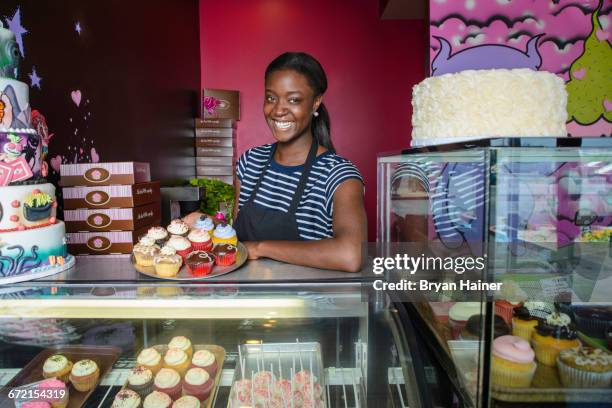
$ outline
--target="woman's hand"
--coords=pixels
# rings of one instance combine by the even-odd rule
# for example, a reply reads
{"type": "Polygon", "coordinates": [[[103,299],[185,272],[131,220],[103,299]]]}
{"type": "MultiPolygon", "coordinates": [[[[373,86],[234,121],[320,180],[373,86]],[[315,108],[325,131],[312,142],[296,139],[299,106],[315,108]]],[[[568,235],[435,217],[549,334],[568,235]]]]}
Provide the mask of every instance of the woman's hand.
{"type": "Polygon", "coordinates": [[[243,242],[248,251],[248,259],[251,260],[255,260],[260,258],[259,251],[258,252],[259,246],[259,242],[255,241],[246,241],[248,242],[243,242]]]}

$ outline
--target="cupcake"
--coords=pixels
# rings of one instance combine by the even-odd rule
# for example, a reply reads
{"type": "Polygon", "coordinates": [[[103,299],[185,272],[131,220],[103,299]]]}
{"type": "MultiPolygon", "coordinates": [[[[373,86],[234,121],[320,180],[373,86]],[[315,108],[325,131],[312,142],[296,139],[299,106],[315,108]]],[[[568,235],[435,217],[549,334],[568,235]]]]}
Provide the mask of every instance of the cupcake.
{"type": "Polygon", "coordinates": [[[154,382],[154,386],[156,391],[162,392],[166,394],[173,400],[180,398],[182,390],[181,383],[181,377],[179,373],[175,370],[170,368],[163,368],[155,375],[154,382]]]}
{"type": "Polygon", "coordinates": [[[513,302],[506,300],[496,300],[494,305],[495,307],[495,314],[501,316],[507,324],[511,324],[515,309],[516,309],[522,306],[522,302],[513,302]]]}
{"type": "MultiPolygon", "coordinates": [[[[485,338],[481,334],[483,315],[478,314],[470,317],[460,333],[459,339],[464,340],[481,340],[485,338]]],[[[501,316],[495,315],[494,322],[494,338],[510,334],[510,329],[501,316]]]]}
{"type": "Polygon", "coordinates": [[[164,368],[170,368],[177,371],[182,377],[189,367],[189,363],[190,364],[188,355],[182,350],[178,348],[170,348],[164,355],[164,368]]]}
{"type": "Polygon", "coordinates": [[[177,400],[172,404],[172,408],[199,408],[201,404],[199,399],[193,396],[189,395],[185,395],[177,400]]]}
{"type": "Polygon", "coordinates": [[[56,354],[51,356],[46,359],[43,365],[43,378],[56,378],[62,381],[67,382],[70,373],[73,365],[73,363],[67,359],[64,355],[56,354]]]}
{"type": "Polygon", "coordinates": [[[588,336],[602,340],[606,338],[606,331],[608,327],[612,327],[612,307],[600,306],[575,306],[571,308],[576,322],[577,330],[588,336]]]}
{"type": "Polygon", "coordinates": [[[204,401],[209,398],[214,382],[212,378],[206,370],[196,367],[188,370],[183,381],[183,390],[185,394],[195,396],[199,401],[204,401]]]}
{"type": "Polygon", "coordinates": [[[455,339],[457,339],[460,333],[470,316],[481,314],[481,302],[456,302],[449,310],[449,323],[451,330],[451,336],[455,339]]]}
{"type": "Polygon", "coordinates": [[[183,262],[183,258],[177,254],[171,255],[160,255],[155,256],[153,264],[155,268],[155,271],[158,276],[163,277],[170,278],[176,276],[179,272],[183,262]]]}
{"type": "Polygon", "coordinates": [[[165,242],[168,237],[168,232],[164,228],[160,226],[156,226],[149,229],[146,235],[153,239],[157,242],[155,243],[161,246],[165,242]]]}
{"type": "Polygon", "coordinates": [[[512,335],[520,337],[528,341],[531,341],[532,333],[534,332],[535,328],[539,321],[538,319],[530,315],[529,311],[525,307],[521,307],[515,310],[515,315],[512,319],[512,335]]]}
{"type": "Polygon", "coordinates": [[[140,395],[136,392],[130,389],[123,389],[116,394],[112,404],[111,408],[136,408],[140,407],[141,403],[141,399],[140,395]]]}
{"type": "Polygon", "coordinates": [[[44,393],[52,396],[47,399],[51,404],[51,408],[64,408],[67,406],[69,398],[69,393],[68,388],[64,382],[57,379],[53,378],[42,381],[37,384],[37,389],[44,393]]]}
{"type": "Polygon", "coordinates": [[[236,232],[230,225],[226,224],[220,224],[214,230],[212,239],[214,244],[231,244],[235,246],[238,242],[236,232]]]}
{"type": "Polygon", "coordinates": [[[538,362],[550,366],[555,366],[560,351],[579,346],[580,342],[577,338],[577,333],[574,328],[568,315],[561,313],[554,313],[547,317],[545,322],[540,321],[536,327],[532,337],[532,342],[538,362]]]}
{"type": "Polygon", "coordinates": [[[555,308],[553,303],[546,302],[532,301],[528,301],[523,304],[523,306],[528,312],[531,316],[536,318],[540,320],[544,320],[550,315],[555,312],[555,308]]]}
{"type": "Polygon", "coordinates": [[[214,223],[211,218],[205,215],[201,215],[194,225],[194,229],[202,230],[209,233],[211,235],[215,227],[214,223]]]}
{"type": "Polygon", "coordinates": [[[139,243],[140,244],[147,246],[151,246],[156,245],[156,240],[153,238],[147,235],[145,235],[141,237],[140,236],[139,243]]]}
{"type": "Polygon", "coordinates": [[[188,254],[192,252],[192,246],[190,241],[186,238],[178,236],[173,236],[167,241],[167,245],[175,249],[176,250],[176,254],[181,256],[185,260],[188,254]]]}
{"type": "Polygon", "coordinates": [[[189,227],[186,223],[179,219],[176,219],[171,221],[171,222],[167,228],[168,233],[172,235],[184,237],[186,237],[189,232],[189,227]]]}
{"type": "Polygon", "coordinates": [[[566,388],[608,388],[612,387],[612,354],[602,349],[587,347],[580,348],[575,348],[563,350],[559,353],[557,364],[561,381],[566,388]]]}
{"type": "Polygon", "coordinates": [[[195,230],[191,231],[187,237],[191,243],[194,250],[206,251],[210,251],[212,249],[213,245],[212,241],[208,232],[201,230],[193,229],[195,230]]]}
{"type": "Polygon", "coordinates": [[[214,263],[214,255],[208,252],[200,251],[195,251],[188,255],[186,260],[187,270],[191,275],[196,276],[207,276],[212,272],[212,268],[214,263]]]}
{"type": "Polygon", "coordinates": [[[494,386],[502,387],[523,388],[529,387],[532,381],[536,368],[536,364],[534,360],[534,352],[527,341],[517,336],[506,335],[496,338],[493,343],[492,360],[492,382],[494,386]]]}
{"type": "Polygon", "coordinates": [[[138,265],[147,267],[153,265],[154,258],[159,252],[159,246],[155,244],[149,245],[143,243],[139,243],[133,246],[133,254],[138,265]]]}
{"type": "Polygon", "coordinates": [[[187,337],[183,336],[174,336],[168,344],[169,349],[176,348],[183,350],[187,355],[190,359],[193,354],[193,349],[191,341],[187,337]]]}
{"type": "Polygon", "coordinates": [[[228,266],[233,264],[236,262],[237,248],[236,246],[229,244],[217,244],[212,251],[215,256],[215,264],[222,266],[228,266]]]}
{"type": "Polygon", "coordinates": [[[142,366],[136,366],[130,373],[127,379],[127,387],[132,390],[138,393],[143,398],[147,395],[153,391],[153,372],[149,369],[142,366]]]}
{"type": "Polygon", "coordinates": [[[154,376],[161,368],[162,366],[162,358],[160,354],[156,349],[152,348],[146,348],[141,351],[137,357],[137,365],[143,366],[145,368],[151,370],[154,376]]]}
{"type": "Polygon", "coordinates": [[[207,350],[197,350],[193,356],[191,364],[191,367],[201,368],[207,371],[211,377],[215,377],[218,367],[215,356],[213,353],[207,350]]]}
{"type": "Polygon", "coordinates": [[[145,399],[143,404],[143,408],[168,408],[172,405],[172,400],[169,395],[163,392],[158,391],[154,391],[148,395],[145,399]]]}
{"type": "Polygon", "coordinates": [[[90,359],[84,359],[76,362],[73,366],[69,378],[76,390],[83,392],[88,391],[94,387],[95,387],[99,379],[100,371],[96,362],[90,359]]]}

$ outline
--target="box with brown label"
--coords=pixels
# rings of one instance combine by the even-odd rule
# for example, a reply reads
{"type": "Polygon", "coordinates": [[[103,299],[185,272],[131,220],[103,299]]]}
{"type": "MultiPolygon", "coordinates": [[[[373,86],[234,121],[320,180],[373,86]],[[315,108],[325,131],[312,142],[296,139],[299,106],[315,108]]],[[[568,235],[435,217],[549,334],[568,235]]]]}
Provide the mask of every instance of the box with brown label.
{"type": "Polygon", "coordinates": [[[227,119],[240,120],[240,104],[239,91],[235,90],[209,89],[207,88],[203,90],[202,107],[202,117],[204,118],[227,119]]]}
{"type": "Polygon", "coordinates": [[[132,252],[134,245],[140,237],[146,234],[151,225],[134,231],[90,232],[86,232],[66,233],[68,250],[71,255],[77,255],[128,254],[132,252]]]}
{"type": "Polygon", "coordinates": [[[212,176],[197,176],[198,179],[205,179],[218,180],[230,185],[233,185],[234,181],[233,176],[214,176],[210,175],[212,176]]]}
{"type": "Polygon", "coordinates": [[[196,176],[202,176],[217,175],[221,176],[226,175],[233,175],[234,167],[232,166],[196,166],[196,176]]]}
{"type": "Polygon", "coordinates": [[[235,165],[233,157],[212,156],[208,157],[196,157],[196,166],[233,166],[235,165]]]}
{"type": "Polygon", "coordinates": [[[92,187],[87,186],[71,187],[65,187],[62,189],[64,205],[64,209],[68,210],[86,208],[130,208],[160,201],[160,184],[158,180],[152,182],[129,185],[98,186],[92,187]]]}
{"type": "Polygon", "coordinates": [[[196,156],[203,157],[209,156],[226,157],[234,157],[234,148],[216,147],[196,147],[196,156]]]}
{"type": "Polygon", "coordinates": [[[151,224],[161,224],[161,209],[159,201],[147,205],[131,208],[91,209],[64,210],[64,219],[67,232],[109,231],[128,231],[138,229],[151,224]]]}
{"type": "Polygon", "coordinates": [[[195,142],[196,147],[229,147],[229,148],[233,147],[233,138],[228,138],[206,137],[196,137],[196,144],[195,142]]]}
{"type": "Polygon", "coordinates": [[[237,124],[236,120],[230,119],[208,118],[200,119],[202,118],[195,118],[195,128],[231,128],[235,129],[237,124]]]}
{"type": "Polygon", "coordinates": [[[148,182],[151,180],[149,163],[135,162],[115,162],[111,163],[94,163],[62,164],[60,167],[60,186],[80,186],[103,185],[124,185],[148,182]]]}
{"type": "Polygon", "coordinates": [[[227,138],[234,138],[236,135],[236,130],[229,128],[196,128],[195,132],[197,137],[206,137],[227,138]]]}

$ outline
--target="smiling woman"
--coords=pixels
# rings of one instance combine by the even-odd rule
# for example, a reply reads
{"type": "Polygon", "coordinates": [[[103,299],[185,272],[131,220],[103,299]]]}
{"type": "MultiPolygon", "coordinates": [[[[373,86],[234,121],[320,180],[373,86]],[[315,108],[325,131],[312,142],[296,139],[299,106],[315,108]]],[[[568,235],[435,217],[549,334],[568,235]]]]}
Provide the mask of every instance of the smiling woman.
{"type": "Polygon", "coordinates": [[[296,264],[329,269],[356,271],[360,269],[362,261],[362,245],[366,238],[366,220],[363,199],[363,180],[357,168],[349,161],[336,154],[330,135],[329,115],[322,101],[327,85],[325,72],[317,60],[305,53],[285,53],[275,59],[266,69],[263,113],[274,138],[278,142],[249,149],[238,160],[237,204],[239,209],[235,225],[238,237],[248,248],[250,258],[265,257],[296,264]]]}

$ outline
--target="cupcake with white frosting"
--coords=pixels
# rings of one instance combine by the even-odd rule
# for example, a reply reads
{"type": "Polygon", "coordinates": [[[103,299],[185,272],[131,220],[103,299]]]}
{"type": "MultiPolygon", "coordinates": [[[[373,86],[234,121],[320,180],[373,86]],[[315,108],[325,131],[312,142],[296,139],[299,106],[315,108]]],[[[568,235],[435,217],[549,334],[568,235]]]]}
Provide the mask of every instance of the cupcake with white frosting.
{"type": "Polygon", "coordinates": [[[183,390],[185,394],[194,396],[201,401],[205,401],[210,395],[214,382],[212,378],[207,371],[201,368],[190,368],[187,372],[183,381],[183,390]]]}
{"type": "Polygon", "coordinates": [[[190,359],[193,353],[193,348],[190,339],[184,336],[174,336],[168,344],[169,349],[176,348],[183,350],[187,355],[190,359]]]}
{"type": "Polygon", "coordinates": [[[154,391],[146,397],[143,404],[143,408],[168,408],[172,405],[172,400],[169,395],[163,392],[158,391],[154,391]]]}
{"type": "Polygon", "coordinates": [[[166,394],[173,400],[180,398],[182,390],[181,381],[181,377],[177,371],[169,368],[163,368],[155,375],[154,382],[154,386],[156,391],[162,392],[166,394]]]}
{"type": "Polygon", "coordinates": [[[182,349],[178,348],[171,348],[164,354],[164,367],[173,369],[177,371],[181,376],[185,374],[189,366],[189,358],[187,354],[182,349]]]}
{"type": "Polygon", "coordinates": [[[218,367],[218,365],[214,354],[208,350],[197,350],[193,356],[191,363],[191,367],[201,368],[205,370],[209,373],[211,377],[215,377],[218,367]]]}
{"type": "Polygon", "coordinates": [[[162,357],[156,349],[152,348],[146,348],[141,351],[137,357],[137,365],[142,366],[150,370],[154,375],[161,369],[162,365],[162,357]]]}
{"type": "Polygon", "coordinates": [[[73,366],[70,375],[70,381],[77,390],[82,392],[87,391],[96,386],[100,375],[100,371],[96,362],[90,359],[85,359],[76,362],[73,366]]]}
{"type": "Polygon", "coordinates": [[[168,233],[167,230],[160,226],[150,227],[146,235],[155,240],[157,245],[163,245],[163,244],[168,237],[168,233]]]}
{"type": "Polygon", "coordinates": [[[176,219],[171,221],[171,222],[167,228],[169,234],[179,236],[186,237],[189,232],[189,227],[186,223],[179,219],[176,219]]]}
{"type": "Polygon", "coordinates": [[[112,404],[111,408],[139,408],[141,404],[141,398],[139,394],[134,391],[130,389],[125,389],[120,391],[116,394],[112,404]]]}

